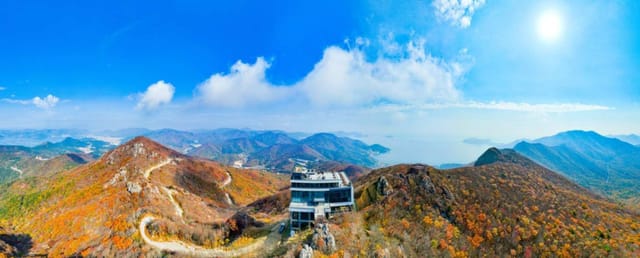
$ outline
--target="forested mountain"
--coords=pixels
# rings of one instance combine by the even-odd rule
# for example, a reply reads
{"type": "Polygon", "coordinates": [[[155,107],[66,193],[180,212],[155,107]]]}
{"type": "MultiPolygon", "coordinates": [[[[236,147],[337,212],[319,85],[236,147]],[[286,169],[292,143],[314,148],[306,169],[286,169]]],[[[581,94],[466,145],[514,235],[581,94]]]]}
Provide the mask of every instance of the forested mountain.
{"type": "Polygon", "coordinates": [[[592,190],[629,204],[636,205],[640,203],[640,148],[618,139],[606,137],[594,132],[576,131],[568,131],[556,135],[535,140],[531,143],[522,142],[513,147],[516,151],[546,167],[563,174],[578,183],[592,190]]]}

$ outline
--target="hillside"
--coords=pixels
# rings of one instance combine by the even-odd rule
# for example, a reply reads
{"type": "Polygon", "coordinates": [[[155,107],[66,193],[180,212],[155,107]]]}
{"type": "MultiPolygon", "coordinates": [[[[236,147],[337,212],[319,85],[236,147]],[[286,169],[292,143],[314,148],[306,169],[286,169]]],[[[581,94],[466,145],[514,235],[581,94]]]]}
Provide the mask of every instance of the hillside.
{"type": "MultiPolygon", "coordinates": [[[[173,149],[180,152],[186,152],[190,150],[199,144],[198,140],[195,134],[191,132],[181,131],[170,129],[160,129],[162,130],[151,131],[144,133],[143,136],[158,142],[165,146],[173,149]]],[[[132,137],[138,136],[135,133],[132,137]]]]}
{"type": "Polygon", "coordinates": [[[190,245],[214,254],[224,251],[229,240],[234,243],[231,232],[242,232],[246,227],[263,226],[273,222],[247,224],[239,227],[235,219],[237,212],[244,206],[254,201],[277,192],[287,185],[286,177],[252,170],[239,170],[206,160],[190,158],[143,137],[138,137],[107,153],[98,160],[71,170],[46,176],[24,178],[0,189],[0,220],[15,231],[32,237],[33,245],[30,254],[48,254],[54,256],[87,255],[102,256],[161,255],[159,247],[176,245],[178,240],[183,245],[190,245]]]}
{"type": "Polygon", "coordinates": [[[115,145],[107,142],[90,138],[83,138],[77,139],[68,137],[59,142],[48,142],[32,147],[30,151],[44,158],[52,158],[59,155],[69,153],[78,153],[90,155],[94,158],[98,158],[111,149],[115,148],[115,145]]]}
{"type": "Polygon", "coordinates": [[[356,181],[357,213],[344,214],[330,228],[335,236],[339,254],[397,257],[450,257],[580,257],[588,254],[597,257],[631,257],[640,255],[640,215],[624,208],[592,193],[556,173],[542,167],[513,151],[490,149],[479,158],[476,166],[446,170],[440,170],[424,165],[399,165],[375,170],[356,181]]]}
{"type": "Polygon", "coordinates": [[[376,155],[388,152],[388,148],[378,144],[368,145],[361,141],[345,137],[340,137],[327,133],[318,133],[299,140],[281,131],[259,131],[236,129],[220,129],[208,131],[198,131],[190,132],[168,129],[146,132],[144,135],[162,144],[185,154],[214,160],[229,165],[260,166],[279,171],[291,171],[295,164],[294,159],[301,159],[311,161],[329,161],[350,164],[367,167],[373,167],[377,165],[376,155]]]}
{"type": "Polygon", "coordinates": [[[295,165],[294,159],[309,160],[309,161],[326,160],[324,156],[314,149],[306,145],[294,144],[277,144],[251,154],[247,159],[247,163],[251,165],[263,165],[267,167],[272,167],[281,170],[292,171],[295,165]]]}
{"type": "Polygon", "coordinates": [[[559,146],[563,145],[587,157],[593,158],[595,160],[610,160],[614,159],[618,156],[632,154],[639,152],[637,148],[630,144],[614,138],[605,137],[593,131],[567,131],[555,135],[534,140],[535,143],[540,143],[549,146],[559,146]]]}
{"type": "Polygon", "coordinates": [[[316,150],[330,160],[365,166],[368,167],[373,167],[377,165],[377,162],[371,154],[380,154],[388,152],[389,149],[380,145],[376,144],[370,146],[361,141],[345,137],[339,137],[332,134],[324,133],[319,133],[308,137],[302,140],[301,143],[307,145],[316,150]]]}
{"type": "Polygon", "coordinates": [[[522,142],[513,147],[516,151],[546,167],[563,174],[581,185],[595,191],[632,205],[640,205],[640,148],[617,139],[602,136],[594,132],[576,131],[569,131],[552,136],[534,140],[533,143],[522,142]]]}
{"type": "MultiPolygon", "coordinates": [[[[32,176],[37,176],[50,174],[69,169],[75,167],[93,160],[93,156],[86,154],[65,153],[62,151],[56,154],[57,156],[46,158],[40,155],[39,149],[19,146],[0,146],[0,184],[13,181],[17,179],[32,176]]],[[[56,151],[52,149],[47,151],[51,156],[56,151]]]]}
{"type": "MultiPolygon", "coordinates": [[[[287,177],[253,170],[242,170],[224,166],[211,161],[186,156],[143,137],[138,137],[107,153],[99,159],[71,170],[21,179],[0,188],[0,227],[10,229],[12,235],[20,237],[8,242],[0,235],[0,247],[8,254],[46,254],[52,256],[88,255],[99,256],[161,256],[169,254],[192,256],[291,255],[297,253],[301,242],[308,241],[304,232],[279,246],[280,236],[274,229],[288,215],[287,208],[290,197],[287,177]]],[[[357,211],[337,216],[328,227],[336,240],[338,256],[362,256],[411,257],[440,256],[463,257],[471,256],[572,257],[588,254],[595,256],[629,257],[640,255],[640,215],[593,193],[512,150],[491,148],[481,155],[472,166],[443,170],[420,164],[391,166],[360,174],[360,168],[338,163],[324,163],[325,167],[353,171],[357,211]]],[[[83,158],[66,154],[66,159],[74,160],[83,158]]]]}
{"type": "Polygon", "coordinates": [[[328,161],[324,162],[318,162],[311,167],[319,171],[342,171],[353,181],[357,180],[360,177],[371,171],[371,169],[364,167],[350,164],[328,161]]]}
{"type": "Polygon", "coordinates": [[[640,135],[633,134],[629,134],[627,135],[615,135],[609,136],[615,138],[624,141],[633,145],[640,146],[640,135]]]}
{"type": "MultiPolygon", "coordinates": [[[[366,167],[374,167],[378,165],[376,158],[378,154],[386,153],[390,149],[378,144],[368,145],[361,141],[328,133],[307,134],[301,139],[295,138],[301,134],[272,130],[258,130],[223,128],[212,130],[202,130],[186,131],[171,129],[150,130],[133,128],[113,131],[104,131],[92,133],[78,130],[0,130],[0,143],[17,143],[28,144],[24,153],[33,159],[37,156],[44,159],[49,159],[59,155],[70,153],[80,153],[90,155],[94,158],[98,158],[121,142],[130,140],[138,136],[144,136],[183,154],[214,160],[223,164],[241,167],[260,167],[275,171],[292,171],[297,159],[312,161],[335,162],[366,167]]],[[[4,169],[5,175],[0,174],[0,179],[5,176],[11,180],[15,178],[15,172],[11,172],[10,166],[4,166],[0,163],[0,169],[4,169]]]]}

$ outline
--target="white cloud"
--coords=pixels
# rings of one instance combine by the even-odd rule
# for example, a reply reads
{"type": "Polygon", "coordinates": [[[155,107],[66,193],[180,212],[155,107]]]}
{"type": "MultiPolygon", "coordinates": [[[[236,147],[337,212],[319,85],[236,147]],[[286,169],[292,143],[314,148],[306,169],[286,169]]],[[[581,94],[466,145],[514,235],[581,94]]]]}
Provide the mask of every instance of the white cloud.
{"type": "Polygon", "coordinates": [[[43,98],[38,97],[34,97],[32,101],[35,106],[42,109],[49,109],[55,107],[56,105],[60,100],[59,98],[50,94],[43,98]]]}
{"type": "Polygon", "coordinates": [[[322,58],[302,80],[292,85],[274,85],[266,80],[265,72],[271,65],[260,56],[253,65],[239,61],[234,64],[228,74],[216,73],[197,87],[198,98],[203,102],[210,105],[229,107],[241,107],[254,104],[267,103],[288,98],[297,98],[306,100],[317,106],[356,106],[380,103],[423,103],[429,101],[450,101],[457,100],[461,94],[455,87],[455,82],[464,72],[463,66],[454,62],[447,62],[426,54],[423,41],[411,42],[404,46],[397,46],[392,57],[381,55],[375,60],[367,60],[364,50],[369,44],[367,40],[359,38],[354,41],[355,45],[348,50],[334,46],[326,48],[322,58]]]}
{"type": "Polygon", "coordinates": [[[441,19],[450,23],[455,26],[466,28],[470,26],[473,14],[479,8],[485,3],[485,0],[434,0],[432,4],[435,9],[436,15],[441,19]]]}
{"type": "Polygon", "coordinates": [[[289,94],[289,89],[286,87],[279,87],[270,83],[266,80],[265,73],[270,65],[263,57],[259,57],[254,64],[243,63],[242,61],[237,61],[231,68],[229,74],[219,73],[213,75],[197,87],[197,92],[201,101],[208,105],[228,107],[240,107],[248,105],[270,102],[282,98],[289,94]]]}
{"type": "Polygon", "coordinates": [[[59,98],[50,94],[42,98],[38,96],[34,97],[34,98],[29,100],[11,99],[7,98],[1,100],[8,103],[27,105],[31,105],[32,104],[37,107],[43,109],[47,110],[53,108],[60,102],[59,98]]]}
{"type": "Polygon", "coordinates": [[[150,110],[155,109],[161,105],[170,103],[173,97],[175,90],[173,85],[162,80],[150,85],[144,93],[139,94],[139,100],[137,104],[136,109],[143,109],[150,110]]]}
{"type": "Polygon", "coordinates": [[[227,74],[219,73],[213,75],[198,86],[196,92],[198,100],[208,105],[237,108],[255,105],[281,103],[284,99],[291,106],[292,100],[297,99],[317,107],[350,107],[352,111],[362,110],[395,111],[401,112],[440,109],[475,109],[546,113],[558,113],[605,110],[611,110],[611,107],[578,103],[549,103],[538,104],[511,102],[480,102],[464,99],[456,84],[474,62],[467,49],[461,49],[455,60],[447,61],[432,56],[425,50],[423,41],[411,41],[404,45],[388,43],[385,48],[390,52],[378,53],[378,57],[372,60],[365,57],[365,49],[371,44],[363,38],[352,41],[346,41],[348,49],[332,46],[326,48],[322,57],[304,78],[292,85],[274,85],[267,80],[265,74],[271,64],[260,57],[253,64],[237,61],[227,74]]]}
{"type": "Polygon", "coordinates": [[[300,82],[298,86],[311,102],[318,105],[364,105],[377,102],[408,103],[423,103],[429,101],[450,101],[458,99],[460,94],[455,87],[455,81],[460,74],[455,70],[453,65],[442,60],[426,55],[422,44],[411,42],[404,48],[404,57],[396,59],[381,57],[374,61],[367,61],[364,52],[358,49],[353,49],[349,51],[336,47],[330,47],[325,50],[323,57],[315,66],[313,70],[300,82]]]}

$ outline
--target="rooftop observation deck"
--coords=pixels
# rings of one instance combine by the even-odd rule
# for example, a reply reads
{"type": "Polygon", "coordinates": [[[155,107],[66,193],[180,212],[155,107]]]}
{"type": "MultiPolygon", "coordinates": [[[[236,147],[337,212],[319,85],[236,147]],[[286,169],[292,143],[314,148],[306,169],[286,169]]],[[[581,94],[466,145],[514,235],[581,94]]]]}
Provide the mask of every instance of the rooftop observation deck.
{"type": "Polygon", "coordinates": [[[334,182],[338,182],[340,187],[351,185],[351,183],[349,179],[344,172],[308,172],[304,173],[292,173],[291,178],[291,182],[306,183],[304,182],[313,183],[334,182]]]}

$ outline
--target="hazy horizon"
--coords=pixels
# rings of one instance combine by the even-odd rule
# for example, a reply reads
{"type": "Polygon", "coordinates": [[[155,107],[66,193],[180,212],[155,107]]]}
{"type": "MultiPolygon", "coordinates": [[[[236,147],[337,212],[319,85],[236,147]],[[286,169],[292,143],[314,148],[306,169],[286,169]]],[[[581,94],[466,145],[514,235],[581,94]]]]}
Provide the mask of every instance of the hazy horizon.
{"type": "MultiPolygon", "coordinates": [[[[491,139],[474,137],[462,139],[434,139],[387,135],[371,135],[354,131],[290,131],[272,128],[221,128],[180,129],[174,128],[122,128],[110,130],[91,130],[76,128],[46,128],[36,129],[32,128],[14,129],[8,129],[0,128],[0,131],[6,130],[10,131],[47,130],[71,130],[82,131],[81,136],[86,136],[108,141],[117,139],[121,144],[124,137],[118,137],[107,139],[100,137],[115,137],[111,133],[123,130],[140,129],[155,131],[164,129],[194,132],[221,129],[234,129],[268,131],[281,131],[293,135],[300,134],[331,133],[343,137],[347,137],[363,141],[368,144],[380,144],[391,149],[388,153],[375,156],[382,165],[391,165],[403,163],[422,163],[436,166],[444,164],[467,164],[474,161],[485,151],[491,147],[503,148],[520,141],[529,141],[563,132],[575,130],[584,131],[593,131],[589,130],[575,129],[554,132],[547,134],[542,133],[531,137],[523,137],[510,139],[504,138],[501,142],[491,139]]],[[[595,130],[595,132],[607,137],[626,135],[638,135],[633,133],[615,134],[606,134],[595,130]]],[[[45,142],[34,142],[30,144],[18,144],[26,146],[34,146],[45,142]]],[[[5,141],[0,140],[0,145],[5,141]]]]}

